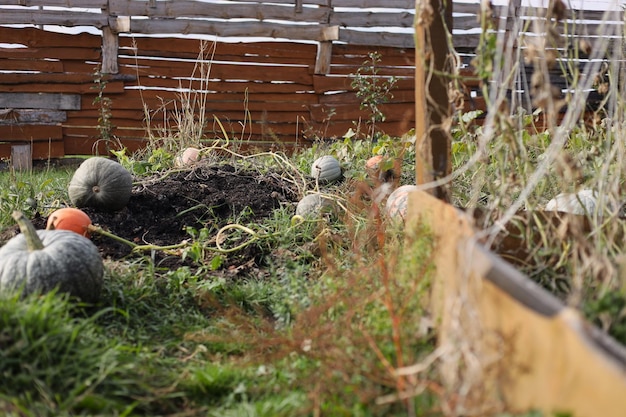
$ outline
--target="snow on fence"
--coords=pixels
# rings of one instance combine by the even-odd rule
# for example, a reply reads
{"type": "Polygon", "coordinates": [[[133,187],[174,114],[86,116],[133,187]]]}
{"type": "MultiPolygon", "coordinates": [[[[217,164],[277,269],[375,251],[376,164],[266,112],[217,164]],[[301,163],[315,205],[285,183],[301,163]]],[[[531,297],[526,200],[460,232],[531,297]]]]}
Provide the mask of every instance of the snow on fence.
{"type": "MultiPolygon", "coordinates": [[[[134,150],[144,147],[148,141],[177,130],[177,114],[186,106],[203,113],[206,137],[224,136],[220,124],[224,125],[230,139],[262,146],[294,147],[308,144],[315,139],[341,136],[350,128],[364,129],[368,116],[350,83],[371,52],[380,52],[382,59],[377,68],[378,76],[398,78],[391,100],[381,107],[387,119],[377,126],[390,135],[400,135],[411,129],[415,123],[414,34],[415,1],[405,0],[284,0],[264,1],[46,0],[0,0],[0,139],[0,158],[8,158],[13,144],[31,144],[34,159],[58,158],[67,155],[102,153],[115,142],[134,150]]],[[[479,4],[454,3],[454,44],[457,51],[466,110],[485,108],[480,83],[469,64],[481,39],[479,4]]],[[[519,0],[507,7],[495,7],[491,12],[499,32],[517,36],[534,31],[525,22],[534,22],[546,9],[522,7],[519,0]]],[[[560,24],[573,40],[592,37],[601,22],[621,26],[621,12],[609,19],[600,12],[570,10],[560,24]]],[[[523,65],[510,90],[526,95],[523,65]]],[[[567,76],[556,74],[562,89],[567,89],[567,76]]]]}

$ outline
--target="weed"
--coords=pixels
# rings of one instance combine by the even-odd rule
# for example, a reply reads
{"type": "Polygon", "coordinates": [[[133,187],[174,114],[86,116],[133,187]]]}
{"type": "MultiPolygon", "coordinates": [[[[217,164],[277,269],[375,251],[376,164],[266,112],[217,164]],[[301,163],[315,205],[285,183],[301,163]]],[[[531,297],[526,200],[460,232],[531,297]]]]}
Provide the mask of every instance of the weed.
{"type": "Polygon", "coordinates": [[[393,96],[391,92],[397,81],[395,77],[382,78],[379,74],[379,65],[381,61],[381,54],[377,52],[370,52],[367,59],[357,71],[350,86],[356,91],[357,97],[361,99],[360,108],[369,110],[370,116],[368,121],[369,127],[369,136],[371,140],[376,140],[376,124],[385,120],[385,116],[380,107],[380,105],[389,101],[393,96]]]}
{"type": "Polygon", "coordinates": [[[114,149],[119,149],[121,146],[114,133],[116,127],[112,124],[112,98],[105,96],[105,90],[108,83],[108,79],[109,75],[101,72],[98,66],[93,73],[94,81],[95,86],[91,87],[96,90],[97,94],[94,98],[92,104],[96,106],[99,114],[98,121],[98,125],[99,139],[94,144],[95,149],[97,152],[97,147],[100,142],[104,142],[107,154],[114,149]]]}

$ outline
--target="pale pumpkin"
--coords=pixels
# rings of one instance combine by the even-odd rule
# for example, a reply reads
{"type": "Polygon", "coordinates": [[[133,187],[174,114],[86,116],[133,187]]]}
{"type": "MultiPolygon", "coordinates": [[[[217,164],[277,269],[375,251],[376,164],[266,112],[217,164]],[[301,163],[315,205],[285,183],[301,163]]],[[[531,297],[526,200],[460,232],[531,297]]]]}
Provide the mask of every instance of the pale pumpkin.
{"type": "Polygon", "coordinates": [[[200,149],[193,147],[186,147],[181,154],[176,157],[175,162],[175,166],[180,168],[192,165],[199,161],[201,157],[201,153],[200,149]]]}
{"type": "Polygon", "coordinates": [[[68,194],[73,205],[79,208],[90,207],[108,211],[115,211],[120,210],[128,204],[132,191],[132,175],[119,163],[110,159],[102,157],[93,157],[84,161],[75,172],[68,187],[68,194]]]}
{"type": "Polygon", "coordinates": [[[330,183],[339,180],[342,175],[341,167],[339,161],[331,155],[325,155],[315,160],[311,165],[310,176],[320,183],[330,183]]]}
{"type": "MultiPolygon", "coordinates": [[[[546,204],[545,209],[547,211],[555,211],[574,214],[577,215],[593,215],[597,209],[599,196],[597,191],[588,189],[584,189],[575,193],[562,193],[553,198],[546,204]]],[[[613,211],[616,210],[616,206],[611,199],[607,198],[603,202],[609,210],[613,211]]]]}
{"type": "Polygon", "coordinates": [[[45,293],[56,289],[60,292],[67,293],[86,302],[94,302],[98,300],[103,284],[103,262],[96,246],[88,239],[72,231],[58,230],[36,230],[30,221],[21,212],[14,212],[13,216],[22,232],[10,240],[0,249],[0,291],[5,292],[22,291],[23,295],[34,293],[45,293]]]}
{"type": "Polygon", "coordinates": [[[408,206],[408,198],[410,193],[419,189],[416,185],[403,185],[394,190],[389,196],[385,204],[385,212],[389,218],[401,218],[403,221],[406,217],[408,206]]]}

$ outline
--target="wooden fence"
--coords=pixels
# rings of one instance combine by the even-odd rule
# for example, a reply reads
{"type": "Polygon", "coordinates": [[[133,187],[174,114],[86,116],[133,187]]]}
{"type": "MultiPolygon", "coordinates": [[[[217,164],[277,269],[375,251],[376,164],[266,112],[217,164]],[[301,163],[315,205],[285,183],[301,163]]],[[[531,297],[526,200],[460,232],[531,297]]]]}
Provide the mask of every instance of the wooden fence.
{"type": "MultiPolygon", "coordinates": [[[[360,106],[361,102],[351,84],[359,69],[364,69],[369,53],[378,52],[382,57],[376,68],[378,77],[397,77],[392,99],[380,107],[386,118],[377,128],[391,135],[403,135],[415,125],[414,70],[415,56],[413,34],[414,0],[304,0],[248,1],[234,6],[228,2],[105,0],[0,0],[0,96],[0,159],[9,157],[16,144],[29,145],[35,160],[106,152],[107,146],[117,143],[136,151],[152,139],[178,132],[184,111],[190,109],[204,122],[206,138],[224,138],[223,126],[229,139],[244,141],[260,146],[305,146],[316,138],[341,137],[349,128],[365,130],[370,114],[360,106]],[[63,33],[50,25],[60,26],[73,33],[63,33]]],[[[479,81],[468,66],[481,37],[476,30],[480,14],[478,4],[454,3],[454,45],[461,59],[467,109],[484,109],[479,81]]],[[[511,16],[520,21],[545,12],[534,8],[531,13],[514,1],[510,8],[495,8],[492,12],[500,31],[510,30],[511,16]]],[[[563,20],[579,33],[590,34],[604,17],[600,12],[570,11],[572,18],[563,20]],[[575,17],[583,12],[587,23],[581,25],[575,17]]],[[[520,75],[513,90],[526,91],[520,75]]],[[[622,25],[620,13],[610,24],[622,25]]]]}
{"type": "MultiPolygon", "coordinates": [[[[540,410],[544,416],[567,415],[582,417],[622,417],[626,406],[626,348],[599,328],[586,321],[575,308],[569,307],[482,245],[477,235],[473,219],[469,215],[423,191],[414,191],[409,197],[406,227],[408,236],[423,223],[433,231],[435,242],[435,275],[431,288],[430,314],[438,339],[438,363],[451,409],[445,415],[493,415],[500,411],[514,414],[540,410]]],[[[424,369],[421,364],[397,371],[402,375],[410,375],[424,369]]],[[[570,216],[569,221],[585,222],[585,216],[563,215],[570,216]]]]}

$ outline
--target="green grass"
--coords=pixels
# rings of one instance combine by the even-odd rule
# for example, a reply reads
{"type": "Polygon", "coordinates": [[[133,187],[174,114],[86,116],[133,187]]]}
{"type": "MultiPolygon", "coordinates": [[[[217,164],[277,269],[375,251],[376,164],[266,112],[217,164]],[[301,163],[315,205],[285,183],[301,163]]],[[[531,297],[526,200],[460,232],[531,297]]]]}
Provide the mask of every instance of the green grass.
{"type": "MultiPolygon", "coordinates": [[[[262,224],[253,225],[262,237],[252,243],[271,253],[264,276],[251,275],[231,281],[210,265],[166,271],[155,268],[148,257],[132,261],[105,261],[105,290],[98,305],[81,305],[57,293],[22,298],[6,296],[0,301],[0,408],[7,416],[38,416],[102,415],[119,416],[308,416],[321,411],[324,415],[405,416],[407,406],[396,401],[376,406],[376,398],[394,393],[399,386],[388,365],[417,362],[435,346],[430,336],[416,337],[410,326],[399,327],[397,323],[417,321],[425,313],[418,300],[428,288],[430,243],[426,229],[422,238],[406,244],[400,227],[373,222],[365,212],[353,211],[346,222],[337,217],[293,223],[289,209],[281,208],[262,224]]],[[[56,207],[65,201],[71,169],[1,173],[3,214],[17,209],[35,213],[25,199],[34,197],[39,210],[56,207]]],[[[427,393],[414,399],[427,411],[437,407],[434,395],[427,393]]],[[[331,191],[344,200],[348,191],[335,186],[331,191]]],[[[2,228],[12,226],[12,218],[4,216],[0,221],[2,228]]]]}
{"type": "Polygon", "coordinates": [[[0,227],[4,228],[13,224],[11,214],[13,210],[20,210],[29,215],[33,215],[38,209],[42,213],[47,213],[52,211],[68,201],[67,192],[67,185],[73,172],[73,168],[68,167],[64,168],[55,168],[35,169],[27,171],[0,171],[0,227]]]}

